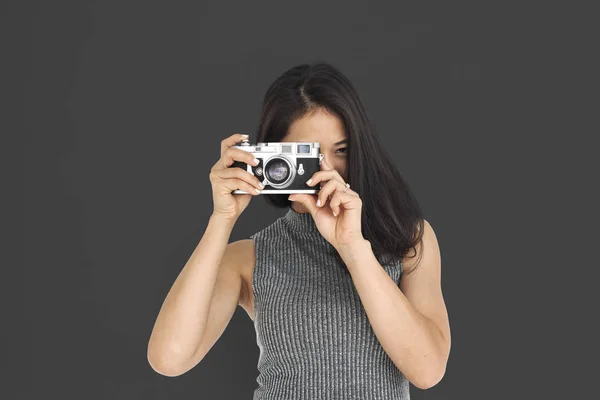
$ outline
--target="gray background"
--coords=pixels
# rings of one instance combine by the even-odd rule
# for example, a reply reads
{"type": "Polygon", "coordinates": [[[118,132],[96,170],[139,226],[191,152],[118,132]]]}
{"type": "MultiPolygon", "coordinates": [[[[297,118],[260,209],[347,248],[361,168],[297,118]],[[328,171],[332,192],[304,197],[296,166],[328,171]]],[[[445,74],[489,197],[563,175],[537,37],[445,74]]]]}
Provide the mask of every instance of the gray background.
{"type": "MultiPolygon", "coordinates": [[[[18,130],[25,140],[23,183],[24,282],[17,297],[21,329],[16,342],[5,342],[14,375],[2,386],[11,399],[251,399],[255,384],[258,353],[252,322],[240,307],[223,335],[201,364],[177,379],[157,375],[146,361],[146,347],[153,323],[169,288],[203,234],[212,206],[208,172],[219,156],[219,141],[235,132],[246,132],[254,140],[262,97],[269,84],[287,69],[302,62],[327,61],[340,68],[354,82],[382,139],[417,196],[439,239],[442,254],[443,288],[452,326],[452,351],[444,380],[431,390],[411,389],[413,399],[575,398],[592,376],[579,360],[595,361],[588,321],[593,320],[591,283],[583,274],[599,265],[591,253],[598,237],[590,233],[596,216],[596,148],[584,142],[599,133],[597,123],[583,120],[598,111],[595,81],[585,79],[596,69],[591,13],[576,6],[564,11],[547,3],[454,1],[450,2],[240,2],[75,1],[3,3],[2,37],[16,53],[10,81],[16,84],[18,130]]],[[[243,239],[282,215],[257,196],[240,218],[229,240],[243,239]]]]}

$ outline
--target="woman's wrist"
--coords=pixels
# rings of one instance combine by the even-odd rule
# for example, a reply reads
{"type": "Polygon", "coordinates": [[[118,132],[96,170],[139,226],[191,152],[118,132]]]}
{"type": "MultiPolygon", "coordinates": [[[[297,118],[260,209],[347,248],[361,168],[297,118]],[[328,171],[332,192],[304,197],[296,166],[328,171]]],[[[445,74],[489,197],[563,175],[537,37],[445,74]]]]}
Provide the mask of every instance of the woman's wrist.
{"type": "Polygon", "coordinates": [[[209,220],[209,224],[214,224],[218,225],[222,227],[226,227],[232,230],[237,220],[237,218],[233,218],[225,216],[221,214],[213,212],[210,217],[209,220]]]}
{"type": "Polygon", "coordinates": [[[342,258],[347,259],[354,259],[359,256],[372,251],[371,243],[367,239],[362,238],[350,243],[338,246],[336,249],[342,258]]]}

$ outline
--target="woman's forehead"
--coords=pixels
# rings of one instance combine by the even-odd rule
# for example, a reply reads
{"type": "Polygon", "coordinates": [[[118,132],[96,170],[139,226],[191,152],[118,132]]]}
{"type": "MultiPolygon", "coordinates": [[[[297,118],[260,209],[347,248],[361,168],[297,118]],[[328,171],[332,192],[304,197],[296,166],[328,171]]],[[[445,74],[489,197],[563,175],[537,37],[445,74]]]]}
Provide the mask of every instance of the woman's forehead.
{"type": "Polygon", "coordinates": [[[299,142],[302,141],[309,141],[320,142],[322,146],[327,145],[331,146],[340,141],[346,139],[346,135],[341,122],[337,117],[327,113],[319,112],[321,113],[310,114],[295,121],[290,127],[286,136],[286,140],[299,142]]]}

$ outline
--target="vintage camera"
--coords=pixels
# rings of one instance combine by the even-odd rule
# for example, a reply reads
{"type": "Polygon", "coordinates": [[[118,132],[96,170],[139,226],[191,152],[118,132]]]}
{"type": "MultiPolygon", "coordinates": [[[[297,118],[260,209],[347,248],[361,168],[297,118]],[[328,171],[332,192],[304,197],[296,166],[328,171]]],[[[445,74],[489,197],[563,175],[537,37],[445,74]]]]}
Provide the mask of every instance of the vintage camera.
{"type": "MultiPolygon", "coordinates": [[[[255,175],[266,186],[260,194],[267,194],[318,193],[321,188],[309,187],[306,182],[314,173],[320,170],[320,162],[323,156],[320,152],[320,144],[316,142],[277,142],[259,143],[252,145],[245,138],[240,145],[232,146],[252,153],[259,161],[259,165],[253,166],[236,160],[230,167],[239,167],[255,175]]],[[[240,189],[232,191],[235,194],[248,194],[244,191],[240,189]]]]}

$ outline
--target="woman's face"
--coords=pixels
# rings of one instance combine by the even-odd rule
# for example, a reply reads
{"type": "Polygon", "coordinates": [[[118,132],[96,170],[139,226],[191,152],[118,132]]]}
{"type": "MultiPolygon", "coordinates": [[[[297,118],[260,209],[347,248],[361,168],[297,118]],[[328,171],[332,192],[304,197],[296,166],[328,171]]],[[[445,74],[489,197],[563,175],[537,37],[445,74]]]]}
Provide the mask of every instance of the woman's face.
{"type": "Polygon", "coordinates": [[[336,116],[329,113],[322,109],[320,109],[316,112],[305,116],[297,120],[290,126],[287,134],[282,141],[287,142],[320,142],[320,152],[332,167],[347,181],[346,171],[347,165],[347,151],[348,143],[339,143],[348,139],[344,129],[342,121],[336,116]]]}

